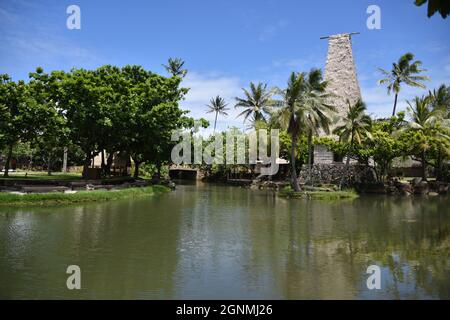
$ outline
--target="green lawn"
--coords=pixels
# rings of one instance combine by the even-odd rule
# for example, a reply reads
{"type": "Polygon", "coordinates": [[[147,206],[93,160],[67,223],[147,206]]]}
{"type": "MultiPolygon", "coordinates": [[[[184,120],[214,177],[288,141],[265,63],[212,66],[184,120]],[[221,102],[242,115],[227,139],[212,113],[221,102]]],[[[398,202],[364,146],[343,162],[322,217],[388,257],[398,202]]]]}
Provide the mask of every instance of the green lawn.
{"type": "Polygon", "coordinates": [[[152,186],[139,188],[131,188],[107,191],[103,190],[91,191],[81,191],[72,194],[59,192],[45,193],[41,194],[33,193],[21,195],[4,192],[0,192],[0,206],[12,206],[35,205],[44,205],[67,204],[87,202],[108,201],[129,198],[137,198],[170,191],[170,189],[164,186],[156,185],[152,186]]]}
{"type": "Polygon", "coordinates": [[[16,172],[9,172],[9,177],[4,177],[2,172],[0,176],[0,179],[5,179],[10,180],[19,179],[42,180],[73,180],[82,179],[81,173],[69,173],[55,172],[50,175],[47,174],[47,172],[39,171],[18,171],[16,172]]]}

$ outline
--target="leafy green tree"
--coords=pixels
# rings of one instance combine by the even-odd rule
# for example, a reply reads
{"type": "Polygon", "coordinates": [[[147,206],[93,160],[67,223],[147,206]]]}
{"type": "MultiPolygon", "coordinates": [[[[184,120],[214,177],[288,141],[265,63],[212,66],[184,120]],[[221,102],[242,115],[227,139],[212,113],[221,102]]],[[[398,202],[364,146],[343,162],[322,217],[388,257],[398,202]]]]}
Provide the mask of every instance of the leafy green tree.
{"type": "Polygon", "coordinates": [[[217,118],[218,114],[226,116],[229,115],[225,112],[230,108],[226,108],[227,104],[223,98],[218,95],[210,100],[210,104],[206,106],[210,109],[208,109],[207,113],[215,113],[214,128],[213,132],[215,133],[216,127],[217,118]]]}
{"type": "Polygon", "coordinates": [[[413,62],[415,56],[411,53],[407,53],[400,57],[397,63],[393,63],[392,70],[388,71],[380,68],[381,73],[386,77],[378,81],[382,85],[387,85],[388,93],[395,92],[395,97],[392,116],[394,116],[396,112],[396,108],[398,99],[398,95],[401,89],[401,85],[404,83],[407,85],[414,87],[425,88],[425,86],[421,82],[430,79],[426,76],[418,75],[427,70],[420,69],[422,62],[418,60],[413,62]]]}
{"type": "Polygon", "coordinates": [[[339,136],[340,142],[348,143],[348,149],[346,153],[347,157],[345,166],[346,168],[346,173],[341,180],[340,187],[342,188],[344,181],[348,176],[350,160],[354,145],[361,146],[365,138],[371,137],[370,130],[372,122],[370,117],[365,114],[366,108],[365,104],[360,100],[353,105],[352,106],[348,100],[347,102],[349,108],[346,117],[342,118],[340,124],[332,132],[338,136],[339,136]]]}
{"type": "Polygon", "coordinates": [[[267,84],[259,83],[256,85],[251,81],[249,91],[243,88],[244,96],[246,97],[242,98],[236,97],[235,99],[236,101],[235,108],[244,108],[245,110],[241,112],[238,116],[244,116],[244,122],[250,117],[254,123],[258,121],[266,121],[266,115],[270,113],[270,107],[274,106],[274,101],[272,99],[273,91],[267,88],[267,84]]]}
{"type": "Polygon", "coordinates": [[[372,138],[370,139],[366,139],[364,143],[361,147],[362,150],[367,151],[374,162],[376,175],[379,182],[385,182],[388,173],[392,166],[393,160],[402,156],[405,146],[401,140],[392,135],[393,133],[405,125],[404,112],[400,112],[395,116],[385,120],[383,119],[372,122],[371,134],[372,138]]]}
{"type": "Polygon", "coordinates": [[[187,70],[183,69],[183,67],[185,63],[181,58],[169,58],[168,61],[167,65],[162,64],[167,71],[170,74],[175,77],[176,76],[183,77],[187,74],[187,70]]]}
{"type": "Polygon", "coordinates": [[[69,129],[64,115],[64,110],[59,106],[60,100],[60,90],[61,82],[64,77],[64,73],[60,72],[54,72],[50,74],[45,74],[42,68],[37,68],[36,72],[30,74],[31,79],[29,83],[30,92],[36,102],[43,110],[45,118],[45,125],[37,132],[33,142],[45,153],[48,174],[50,175],[52,170],[52,164],[62,155],[64,145],[68,144],[69,129]]]}
{"type": "Polygon", "coordinates": [[[446,0],[415,0],[415,5],[417,6],[421,6],[426,3],[428,2],[428,11],[427,16],[429,17],[433,16],[436,12],[439,12],[444,20],[450,13],[450,2],[446,0]]]}
{"type": "Polygon", "coordinates": [[[46,112],[45,106],[37,104],[32,95],[27,84],[23,81],[13,82],[8,75],[4,74],[0,76],[0,104],[2,113],[1,126],[2,133],[0,135],[7,146],[7,152],[4,170],[4,176],[7,177],[9,175],[10,163],[14,146],[20,141],[29,141],[34,138],[36,134],[45,124],[46,112]]]}
{"type": "Polygon", "coordinates": [[[412,101],[408,101],[408,111],[410,118],[410,122],[404,127],[397,131],[396,135],[402,139],[407,147],[407,154],[412,155],[414,160],[420,160],[422,167],[422,179],[427,181],[427,165],[429,164],[428,153],[436,143],[446,144],[450,139],[448,133],[449,121],[445,119],[443,110],[431,108],[432,97],[428,96],[426,97],[417,97],[412,101]]]}
{"type": "Polygon", "coordinates": [[[134,84],[128,83],[124,77],[122,69],[118,67],[109,65],[105,65],[95,70],[98,86],[105,89],[102,104],[102,108],[98,125],[98,131],[97,135],[98,143],[98,151],[100,152],[102,173],[106,176],[109,175],[113,159],[115,153],[125,151],[120,148],[124,143],[125,136],[123,135],[123,131],[127,125],[130,114],[128,113],[129,109],[128,96],[130,91],[134,84]],[[107,159],[105,153],[108,155],[107,159]]]}
{"type": "Polygon", "coordinates": [[[181,110],[178,104],[188,91],[188,89],[180,87],[181,81],[181,77],[174,77],[168,78],[145,71],[142,67],[136,66],[128,66],[123,69],[128,82],[133,86],[127,99],[129,103],[128,111],[129,119],[123,133],[126,138],[123,147],[131,156],[135,164],[135,177],[139,172],[139,164],[146,161],[155,161],[160,165],[163,159],[169,159],[172,142],[170,140],[172,130],[182,127],[185,122],[184,116],[186,112],[181,110]]]}
{"type": "Polygon", "coordinates": [[[74,69],[69,73],[65,74],[61,87],[61,107],[65,109],[65,114],[70,131],[70,137],[73,143],[79,146],[85,152],[85,159],[83,171],[83,176],[87,178],[87,170],[90,165],[93,158],[100,150],[101,133],[103,129],[108,123],[108,117],[104,116],[108,114],[107,93],[110,88],[102,86],[95,71],[80,69],[74,69]]]}

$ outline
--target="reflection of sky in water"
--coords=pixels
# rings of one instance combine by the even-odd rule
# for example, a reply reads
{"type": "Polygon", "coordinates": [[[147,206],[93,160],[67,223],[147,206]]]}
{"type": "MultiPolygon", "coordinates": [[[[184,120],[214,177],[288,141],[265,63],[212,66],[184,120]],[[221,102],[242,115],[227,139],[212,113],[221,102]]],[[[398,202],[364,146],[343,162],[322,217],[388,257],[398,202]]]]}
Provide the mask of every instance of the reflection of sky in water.
{"type": "Polygon", "coordinates": [[[415,268],[407,264],[401,264],[398,254],[392,254],[395,262],[395,268],[393,271],[391,268],[384,266],[379,262],[372,263],[380,267],[381,273],[381,289],[377,290],[378,289],[369,290],[366,285],[366,281],[369,276],[368,274],[362,274],[362,278],[361,285],[359,289],[358,299],[368,300],[379,299],[434,299],[438,298],[437,296],[429,295],[421,288],[417,286],[414,269],[415,268]],[[401,274],[402,279],[398,279],[397,273],[401,274]]]}

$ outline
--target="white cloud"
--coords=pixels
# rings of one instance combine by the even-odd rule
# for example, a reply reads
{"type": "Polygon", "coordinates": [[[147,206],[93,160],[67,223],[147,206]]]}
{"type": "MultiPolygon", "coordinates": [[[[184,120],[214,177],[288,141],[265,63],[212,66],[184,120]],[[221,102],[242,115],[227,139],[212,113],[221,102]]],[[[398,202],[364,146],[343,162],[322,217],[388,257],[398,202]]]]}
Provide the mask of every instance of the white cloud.
{"type": "Polygon", "coordinates": [[[219,116],[217,122],[217,130],[224,130],[230,127],[234,126],[242,128],[243,118],[236,118],[240,111],[234,108],[235,99],[233,98],[242,94],[240,79],[236,77],[232,77],[214,74],[203,74],[190,71],[183,82],[183,86],[190,88],[185,100],[181,104],[182,108],[190,111],[189,116],[196,118],[204,118],[210,121],[210,127],[201,133],[208,134],[213,131],[214,120],[215,114],[211,113],[206,113],[207,109],[207,105],[212,98],[219,95],[228,103],[228,117],[219,116]]]}
{"type": "MultiPolygon", "coordinates": [[[[394,102],[394,92],[388,95],[386,87],[382,86],[372,86],[370,87],[361,87],[361,92],[363,100],[367,105],[369,115],[370,114],[376,118],[387,117],[391,116],[394,102]]],[[[426,83],[427,89],[416,88],[414,87],[403,86],[399,92],[398,101],[396,109],[397,112],[406,110],[407,106],[407,102],[418,96],[426,95],[429,89],[437,88],[441,82],[437,81],[431,81],[426,83]]]]}
{"type": "Polygon", "coordinates": [[[36,21],[27,19],[25,15],[19,14],[25,5],[28,11],[33,9],[32,3],[17,1],[15,9],[0,8],[1,34],[2,46],[0,46],[0,58],[8,65],[27,66],[30,64],[46,67],[52,69],[56,69],[76,67],[93,68],[109,62],[96,54],[94,50],[80,46],[75,40],[68,36],[64,27],[58,28],[40,21],[40,23],[36,23],[36,21]]]}

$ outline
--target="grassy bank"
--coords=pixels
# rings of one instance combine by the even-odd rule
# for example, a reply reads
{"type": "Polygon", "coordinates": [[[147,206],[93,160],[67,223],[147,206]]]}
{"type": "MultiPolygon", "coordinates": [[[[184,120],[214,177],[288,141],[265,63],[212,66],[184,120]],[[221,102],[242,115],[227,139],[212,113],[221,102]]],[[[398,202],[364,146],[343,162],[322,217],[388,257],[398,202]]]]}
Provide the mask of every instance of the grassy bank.
{"type": "Polygon", "coordinates": [[[310,190],[306,190],[299,192],[293,191],[291,187],[287,187],[279,192],[279,196],[285,198],[290,198],[297,199],[302,198],[318,200],[331,200],[348,199],[352,199],[360,197],[354,190],[339,190],[335,191],[325,190],[318,188],[316,190],[312,188],[307,188],[310,190]]]}
{"type": "Polygon", "coordinates": [[[4,192],[0,193],[0,206],[33,205],[71,204],[76,203],[89,202],[108,201],[129,198],[136,198],[170,191],[170,189],[164,186],[157,185],[153,186],[138,188],[131,188],[107,191],[105,190],[81,191],[72,194],[56,192],[39,194],[35,193],[22,195],[18,194],[13,194],[4,192]]]}
{"type": "Polygon", "coordinates": [[[82,180],[82,177],[80,173],[69,173],[53,172],[50,176],[46,172],[38,171],[18,171],[16,172],[9,172],[9,177],[3,177],[3,171],[0,175],[0,180],[21,180],[25,179],[30,180],[74,180],[72,181],[78,180],[82,180]]]}

